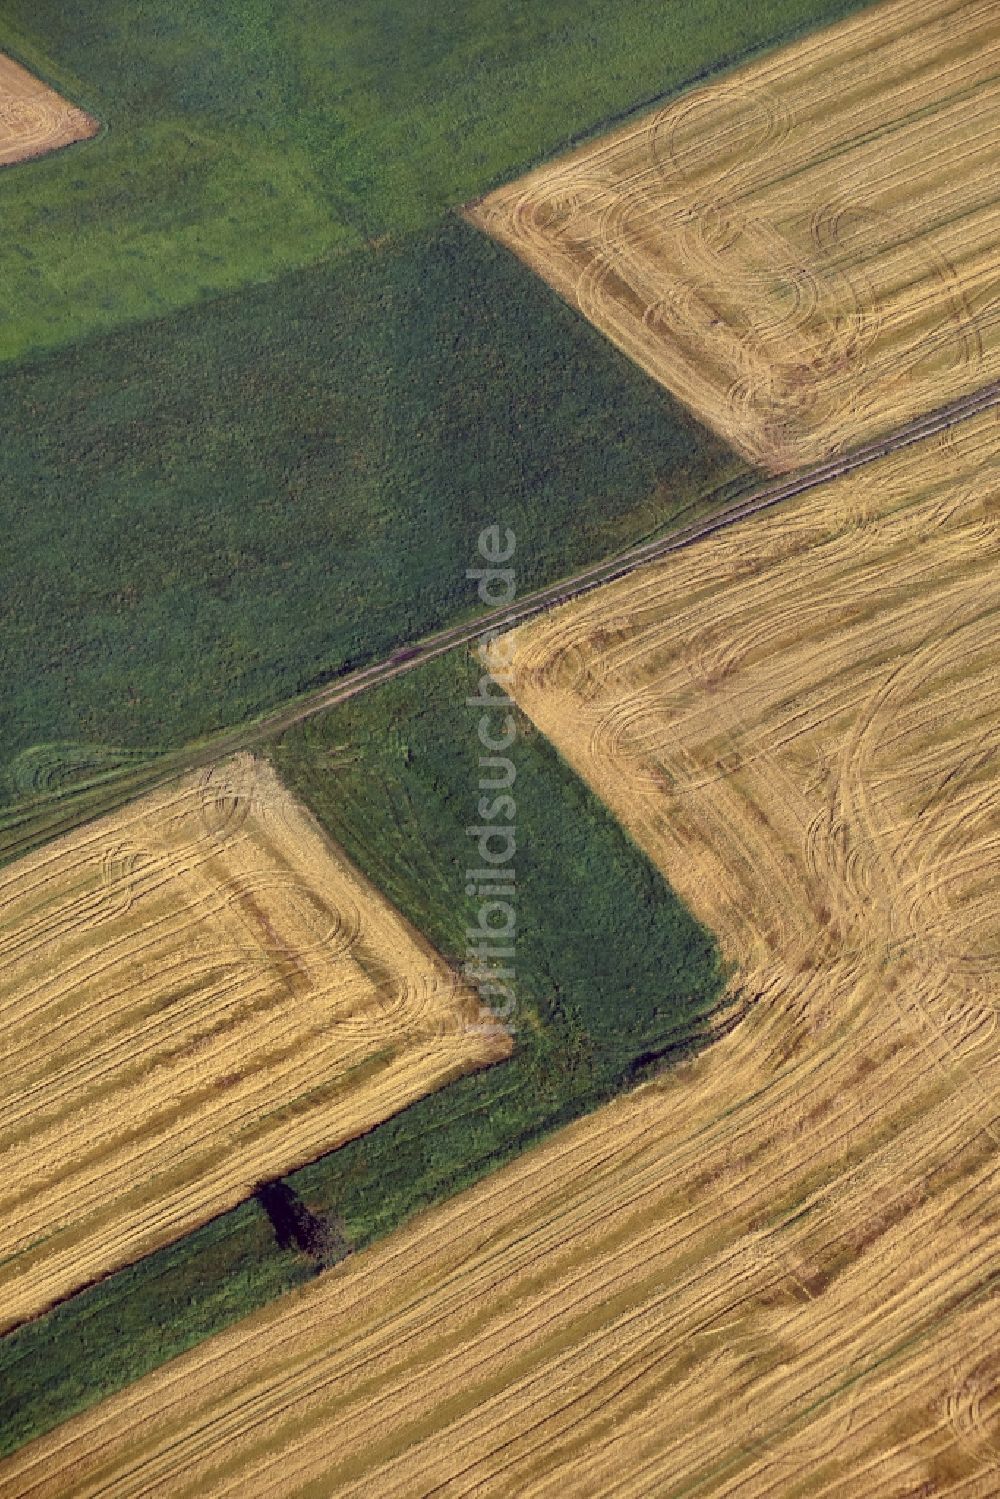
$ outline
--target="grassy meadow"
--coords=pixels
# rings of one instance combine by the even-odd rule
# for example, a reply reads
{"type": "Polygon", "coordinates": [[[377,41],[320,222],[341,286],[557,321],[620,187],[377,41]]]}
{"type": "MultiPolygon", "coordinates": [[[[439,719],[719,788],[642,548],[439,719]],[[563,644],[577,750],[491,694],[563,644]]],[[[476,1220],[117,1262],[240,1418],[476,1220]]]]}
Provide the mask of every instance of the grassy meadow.
{"type": "Polygon", "coordinates": [[[0,372],[0,404],[8,427],[0,463],[8,541],[0,557],[0,806],[32,792],[39,745],[63,742],[152,749],[180,743],[258,712],[477,606],[466,572],[480,527],[500,516],[520,537],[525,589],[618,548],[750,472],[508,255],[458,220],[154,322],[137,323],[0,372]]]}

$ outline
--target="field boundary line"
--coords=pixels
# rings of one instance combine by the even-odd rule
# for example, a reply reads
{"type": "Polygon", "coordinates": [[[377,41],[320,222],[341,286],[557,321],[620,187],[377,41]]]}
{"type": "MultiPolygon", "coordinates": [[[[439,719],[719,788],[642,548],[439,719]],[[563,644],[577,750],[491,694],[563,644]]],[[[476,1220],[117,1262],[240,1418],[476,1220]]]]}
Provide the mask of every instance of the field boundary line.
{"type": "MultiPolygon", "coordinates": [[[[904,425],[888,435],[755,490],[707,518],[636,545],[500,607],[396,647],[391,654],[371,664],[345,672],[324,685],[242,725],[222,730],[203,740],[156,755],[153,751],[147,764],[127,777],[127,783],[111,783],[107,800],[81,809],[72,789],[53,799],[11,807],[6,817],[0,811],[0,864],[6,863],[37,846],[90,821],[164,781],[254,747],[304,721],[456,649],[510,629],[645,567],[753,516],[947,430],[990,409],[1000,407],[1000,379],[904,425]],[[41,832],[36,820],[50,813],[41,832]]],[[[94,792],[92,786],[80,789],[80,800],[94,792]]]]}
{"type": "Polygon", "coordinates": [[[246,727],[245,734],[264,737],[291,726],[459,646],[473,643],[486,634],[511,628],[641,568],[765,510],[944,431],[991,408],[1000,407],[1000,380],[911,422],[882,438],[757,490],[706,519],[638,545],[470,621],[454,625],[399,648],[381,662],[346,675],[246,727]]]}

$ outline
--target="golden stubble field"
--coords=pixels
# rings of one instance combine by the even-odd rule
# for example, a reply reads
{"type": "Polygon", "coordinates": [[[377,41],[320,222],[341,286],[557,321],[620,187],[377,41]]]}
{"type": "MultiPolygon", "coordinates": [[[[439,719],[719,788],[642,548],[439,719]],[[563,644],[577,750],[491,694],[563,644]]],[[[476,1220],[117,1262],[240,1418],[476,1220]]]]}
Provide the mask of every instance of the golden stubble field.
{"type": "Polygon", "coordinates": [[[0,1112],[0,1326],[9,1327],[91,1280],[190,1229],[245,1197],[258,1183],[331,1149],[444,1082],[509,1053],[510,1037],[477,1029],[479,1007],[434,953],[296,804],[268,765],[245,755],[157,791],[0,872],[0,1054],[4,1081],[0,1112]]]}
{"type": "Polygon", "coordinates": [[[460,1496],[824,1496],[994,1496],[1000,1489],[1000,1236],[997,1067],[1000,688],[1000,429],[993,414],[892,457],[561,609],[516,634],[517,694],[528,713],[607,802],[724,945],[744,1017],[698,1058],[603,1109],[407,1228],[42,1439],[0,1466],[3,1499],[168,1496],[172,1499],[460,1496]]]}
{"type": "Polygon", "coordinates": [[[43,155],[60,147],[91,137],[97,133],[100,124],[82,110],[67,101],[13,59],[0,53],[0,167],[43,155]]]}
{"type": "Polygon", "coordinates": [[[889,0],[680,98],[496,191],[468,211],[473,221],[507,245],[629,355],[753,462],[778,472],[819,460],[984,385],[1000,376],[1000,176],[1000,14],[994,0],[889,0]]]}

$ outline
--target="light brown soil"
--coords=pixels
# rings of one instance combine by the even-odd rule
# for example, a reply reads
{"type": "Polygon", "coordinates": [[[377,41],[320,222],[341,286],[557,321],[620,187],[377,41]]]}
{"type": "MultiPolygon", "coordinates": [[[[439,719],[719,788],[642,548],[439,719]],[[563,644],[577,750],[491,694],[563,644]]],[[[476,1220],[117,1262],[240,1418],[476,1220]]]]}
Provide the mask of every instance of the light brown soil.
{"type": "Polygon", "coordinates": [[[9,867],[0,874],[0,1038],[4,1083],[0,1114],[0,1317],[7,1328],[87,1282],[179,1235],[245,1197],[256,1185],[354,1136],[455,1076],[509,1053],[510,1037],[477,1029],[479,1009],[432,951],[326,838],[266,765],[244,756],[163,789],[9,867]]]}
{"type": "Polygon", "coordinates": [[[695,91],[495,192],[470,210],[471,219],[510,247],[629,355],[752,461],[778,472],[820,460],[962,395],[1000,376],[1000,175],[1000,31],[995,0],[891,0],[695,91]]]}
{"type": "Polygon", "coordinates": [[[12,59],[0,54],[0,167],[46,154],[61,147],[93,136],[100,129],[97,121],[67,101],[12,59]]]}

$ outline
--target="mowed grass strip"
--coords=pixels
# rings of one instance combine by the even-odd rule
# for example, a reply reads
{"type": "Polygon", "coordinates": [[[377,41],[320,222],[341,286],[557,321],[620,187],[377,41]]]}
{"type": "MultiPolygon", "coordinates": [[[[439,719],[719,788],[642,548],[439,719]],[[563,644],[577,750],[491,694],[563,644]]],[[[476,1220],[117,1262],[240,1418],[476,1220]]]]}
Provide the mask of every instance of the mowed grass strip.
{"type": "Polygon", "coordinates": [[[489,196],[472,210],[473,219],[508,245],[644,368],[752,461],[778,472],[820,460],[984,385],[1000,375],[1000,198],[994,166],[1000,141],[1000,29],[991,0],[889,0],[674,101],[489,196]]]}
{"type": "Polygon", "coordinates": [[[12,59],[0,53],[0,167],[27,160],[90,137],[99,129],[98,122],[70,103],[12,59]]]}
{"type": "MultiPolygon", "coordinates": [[[[703,917],[715,923],[749,1009],[743,1022],[699,1057],[590,1116],[405,1230],[16,1455],[0,1476],[4,1496],[126,1496],[168,1487],[179,1499],[281,1493],[301,1499],[402,1499],[436,1490],[538,1499],[557,1494],[854,1496],[880,1492],[991,1494],[995,1488],[997,1295],[995,1075],[998,1057],[996,783],[1000,738],[995,560],[1000,531],[1000,441],[990,414],[554,613],[517,636],[517,696],[703,917]]],[[[602,866],[589,864],[578,888],[600,883],[602,866]]],[[[397,753],[418,741],[406,726],[397,753]]]]}
{"type": "Polygon", "coordinates": [[[6,1170],[0,1192],[0,1326],[6,1329],[236,1204],[259,1184],[332,1148],[457,1075],[507,1057],[512,1042],[498,1026],[485,1029],[474,997],[297,807],[269,767],[246,756],[184,779],[10,867],[0,879],[0,1005],[6,1085],[0,1112],[0,1146],[6,1170]]]}

